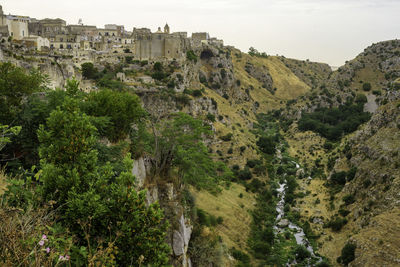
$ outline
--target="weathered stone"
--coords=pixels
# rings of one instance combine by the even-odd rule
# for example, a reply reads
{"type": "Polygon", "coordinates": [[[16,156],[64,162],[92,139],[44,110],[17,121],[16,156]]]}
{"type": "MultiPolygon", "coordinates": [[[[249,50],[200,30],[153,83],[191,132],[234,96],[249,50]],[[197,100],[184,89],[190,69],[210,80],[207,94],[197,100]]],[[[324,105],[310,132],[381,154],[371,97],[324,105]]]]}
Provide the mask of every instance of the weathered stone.
{"type": "Polygon", "coordinates": [[[285,228],[288,227],[289,223],[290,222],[286,219],[283,219],[279,221],[277,225],[277,226],[281,228],[285,228]]]}
{"type": "Polygon", "coordinates": [[[175,256],[179,256],[186,253],[189,244],[190,238],[192,231],[192,227],[190,224],[188,227],[185,221],[184,215],[182,214],[179,221],[179,230],[175,230],[173,234],[173,243],[172,245],[175,256]]]}
{"type": "Polygon", "coordinates": [[[137,188],[142,188],[144,184],[146,177],[146,170],[143,158],[142,157],[134,161],[132,171],[132,176],[133,174],[136,178],[136,184],[137,188]]]}
{"type": "Polygon", "coordinates": [[[151,187],[153,188],[148,188],[146,195],[146,202],[147,206],[148,206],[154,203],[159,200],[158,193],[158,188],[156,187],[151,187]]]}

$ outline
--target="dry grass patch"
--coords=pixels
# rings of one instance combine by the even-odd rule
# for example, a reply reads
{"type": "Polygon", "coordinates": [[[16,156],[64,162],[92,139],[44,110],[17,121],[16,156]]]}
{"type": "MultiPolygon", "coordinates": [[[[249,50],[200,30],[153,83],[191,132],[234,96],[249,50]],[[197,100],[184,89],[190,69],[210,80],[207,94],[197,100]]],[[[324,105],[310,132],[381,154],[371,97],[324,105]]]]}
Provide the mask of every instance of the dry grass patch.
{"type": "Polygon", "coordinates": [[[199,191],[201,192],[194,191],[193,193],[196,199],[196,206],[201,209],[217,217],[221,216],[223,219],[223,223],[215,228],[217,232],[222,238],[228,248],[235,247],[244,250],[247,248],[247,241],[250,230],[251,218],[249,211],[253,209],[255,202],[254,195],[245,191],[243,186],[236,184],[232,184],[228,190],[223,190],[219,195],[213,195],[205,191],[199,191]],[[238,196],[242,194],[242,199],[238,196]]]}

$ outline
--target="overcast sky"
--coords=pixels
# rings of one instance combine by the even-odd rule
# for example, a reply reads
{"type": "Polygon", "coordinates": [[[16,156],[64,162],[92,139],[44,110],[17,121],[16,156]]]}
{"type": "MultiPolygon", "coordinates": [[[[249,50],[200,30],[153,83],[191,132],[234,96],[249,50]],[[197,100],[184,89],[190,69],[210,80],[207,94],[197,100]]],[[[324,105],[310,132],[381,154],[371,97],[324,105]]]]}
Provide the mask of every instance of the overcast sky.
{"type": "Polygon", "coordinates": [[[144,0],[138,1],[131,0],[1,0],[5,14],[25,15],[39,19],[61,17],[71,24],[76,24],[81,17],[84,23],[101,27],[105,24],[124,24],[129,31],[134,27],[146,27],[154,30],[168,22],[172,31],[187,31],[188,33],[200,31],[208,31],[210,35],[224,40],[226,45],[232,45],[246,52],[250,46],[272,55],[277,54],[299,59],[309,59],[313,61],[326,62],[333,66],[343,65],[345,61],[353,58],[371,44],[380,41],[399,38],[400,32],[400,0],[213,0],[144,0]]]}

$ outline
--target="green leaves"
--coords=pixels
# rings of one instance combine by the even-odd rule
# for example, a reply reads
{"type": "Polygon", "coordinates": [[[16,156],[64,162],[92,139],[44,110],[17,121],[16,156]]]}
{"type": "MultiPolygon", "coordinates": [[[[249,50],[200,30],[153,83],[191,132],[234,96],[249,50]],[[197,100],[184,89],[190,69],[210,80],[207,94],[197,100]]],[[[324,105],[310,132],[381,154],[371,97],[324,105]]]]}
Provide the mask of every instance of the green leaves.
{"type": "Polygon", "coordinates": [[[21,109],[22,100],[27,96],[28,96],[35,92],[46,91],[46,77],[40,74],[38,71],[34,70],[27,74],[24,69],[15,66],[10,63],[0,63],[0,122],[7,124],[11,124],[15,118],[15,117],[21,109]]]}
{"type": "Polygon", "coordinates": [[[214,162],[202,141],[204,137],[211,134],[210,128],[200,120],[195,119],[189,115],[184,113],[176,113],[168,120],[158,124],[154,131],[154,135],[155,139],[153,145],[154,165],[156,169],[156,176],[166,177],[173,175],[170,171],[173,167],[176,171],[180,182],[192,185],[200,189],[204,189],[212,191],[218,191],[218,184],[223,179],[229,179],[232,174],[223,164],[214,162]]]}
{"type": "Polygon", "coordinates": [[[0,122],[0,151],[9,143],[11,142],[11,137],[20,133],[21,129],[21,127],[19,126],[10,127],[7,125],[2,125],[0,122]]]}
{"type": "MultiPolygon", "coordinates": [[[[41,179],[43,183],[43,196],[48,200],[55,201],[62,223],[80,238],[80,245],[87,245],[88,241],[92,246],[99,242],[115,242],[118,248],[117,263],[123,266],[138,262],[140,257],[144,256],[143,263],[155,266],[163,266],[168,262],[169,248],[164,242],[167,225],[164,221],[164,214],[157,204],[146,207],[146,192],[135,192],[134,187],[134,178],[131,173],[132,161],[129,153],[123,161],[121,173],[117,176],[110,163],[99,167],[97,145],[97,130],[92,123],[93,119],[81,111],[77,101],[66,96],[64,104],[52,112],[47,120],[46,125],[39,128],[38,135],[41,145],[39,151],[43,170],[41,179]]],[[[94,101],[105,109],[102,113],[95,112],[96,115],[111,115],[111,121],[119,116],[126,116],[126,122],[133,118],[139,119],[139,113],[129,114],[120,113],[129,109],[142,111],[135,96],[117,94],[106,90],[104,94],[93,95],[94,101]],[[110,96],[116,96],[116,107],[112,106],[110,96]]],[[[127,131],[129,124],[127,123],[124,130],[127,131]]]]}
{"type": "Polygon", "coordinates": [[[139,120],[145,116],[145,113],[140,104],[139,98],[135,95],[127,92],[125,93],[108,90],[105,89],[98,92],[92,92],[87,97],[87,101],[83,107],[86,113],[95,117],[105,117],[109,119],[109,124],[105,129],[105,135],[112,141],[123,139],[130,133],[132,124],[139,122],[139,120]]]}

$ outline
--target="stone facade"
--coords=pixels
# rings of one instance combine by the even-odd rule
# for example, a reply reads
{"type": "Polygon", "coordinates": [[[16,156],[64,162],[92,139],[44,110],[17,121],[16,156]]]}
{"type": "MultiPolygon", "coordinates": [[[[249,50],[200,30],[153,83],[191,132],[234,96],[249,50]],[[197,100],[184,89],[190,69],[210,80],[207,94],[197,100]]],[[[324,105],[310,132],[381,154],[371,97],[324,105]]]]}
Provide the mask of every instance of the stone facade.
{"type": "Polygon", "coordinates": [[[139,29],[133,28],[133,35],[135,42],[135,54],[138,59],[143,60],[149,60],[158,58],[177,59],[184,57],[186,51],[190,49],[191,43],[187,36],[187,32],[170,33],[170,28],[168,24],[166,24],[163,31],[161,31],[161,27],[159,27],[157,32],[151,33],[150,29],[143,28],[139,29]]]}
{"type": "MultiPolygon", "coordinates": [[[[0,6],[0,27],[3,26],[1,27],[7,26],[9,35],[14,39],[16,40],[20,40],[24,38],[29,36],[29,32],[28,25],[30,21],[30,18],[25,16],[9,15],[5,15],[3,11],[2,6],[0,6]]],[[[1,31],[5,32],[5,28],[1,31]]]]}
{"type": "Polygon", "coordinates": [[[175,60],[186,58],[186,52],[193,49],[200,47],[204,44],[213,44],[218,46],[222,46],[223,42],[215,38],[211,38],[207,32],[192,33],[192,37],[188,37],[187,32],[171,32],[170,26],[167,23],[162,30],[160,26],[157,31],[153,33],[150,29],[144,28],[133,28],[132,32],[126,31],[124,26],[113,24],[106,24],[103,29],[92,25],[84,25],[80,19],[78,24],[67,25],[65,20],[58,18],[54,19],[48,18],[39,20],[21,16],[6,15],[5,16],[0,5],[0,34],[2,38],[8,38],[8,36],[12,36],[14,40],[24,40],[20,44],[25,45],[28,49],[35,48],[40,51],[44,47],[64,53],[68,53],[73,56],[78,51],[91,51],[109,56],[129,53],[135,60],[154,60],[158,59],[175,60]]]}

